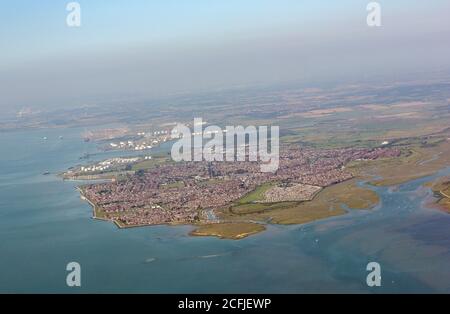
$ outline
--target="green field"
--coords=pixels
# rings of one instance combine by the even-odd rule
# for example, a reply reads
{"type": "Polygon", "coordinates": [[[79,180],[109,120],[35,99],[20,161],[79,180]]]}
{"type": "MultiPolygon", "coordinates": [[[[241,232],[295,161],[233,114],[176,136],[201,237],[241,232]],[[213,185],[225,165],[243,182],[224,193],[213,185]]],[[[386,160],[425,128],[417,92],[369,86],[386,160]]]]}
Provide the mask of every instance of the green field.
{"type": "Polygon", "coordinates": [[[244,204],[251,203],[256,201],[260,201],[264,200],[264,193],[272,187],[275,183],[271,182],[267,182],[259,186],[253,191],[249,193],[242,198],[237,202],[240,204],[244,204]]]}
{"type": "Polygon", "coordinates": [[[132,166],[132,170],[135,171],[144,170],[144,171],[169,162],[172,160],[169,157],[165,156],[154,156],[153,158],[149,160],[145,160],[137,163],[132,166]]]}

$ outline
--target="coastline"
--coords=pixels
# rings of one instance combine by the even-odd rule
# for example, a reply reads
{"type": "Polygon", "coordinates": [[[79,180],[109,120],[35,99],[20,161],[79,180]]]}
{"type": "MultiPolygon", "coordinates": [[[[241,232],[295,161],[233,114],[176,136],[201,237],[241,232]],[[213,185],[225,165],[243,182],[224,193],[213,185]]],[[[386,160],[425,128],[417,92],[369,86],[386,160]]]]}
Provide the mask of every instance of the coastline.
{"type": "Polygon", "coordinates": [[[89,204],[92,208],[92,213],[93,213],[91,218],[94,219],[113,223],[120,229],[125,229],[136,228],[154,226],[167,226],[188,225],[195,226],[195,225],[187,223],[172,223],[150,224],[128,225],[121,225],[118,221],[114,219],[110,219],[102,217],[98,217],[97,212],[96,213],[98,206],[85,195],[83,190],[82,187],[76,187],[76,189],[80,194],[80,198],[84,201],[88,202],[89,204]]]}
{"type": "MultiPolygon", "coordinates": [[[[88,202],[92,207],[92,218],[95,219],[114,223],[118,229],[125,229],[155,226],[173,226],[182,225],[195,227],[189,234],[191,236],[213,236],[222,239],[238,240],[265,231],[266,227],[261,222],[263,217],[257,217],[261,219],[249,220],[220,219],[216,222],[206,222],[196,224],[179,222],[175,223],[148,224],[134,225],[124,225],[115,219],[111,219],[100,217],[97,212],[99,206],[86,196],[81,186],[76,188],[80,194],[81,199],[88,202]]],[[[323,202],[324,195],[328,198],[337,192],[338,198],[342,196],[339,188],[345,188],[353,182],[367,182],[361,177],[354,178],[326,187],[314,194],[312,200],[298,203],[302,205],[314,208],[313,202],[323,202]],[[338,189],[338,192],[331,190],[338,189]]],[[[305,217],[297,222],[282,221],[276,220],[272,223],[282,225],[300,225],[333,217],[345,215],[348,211],[344,210],[341,212],[328,212],[326,216],[313,217],[305,217]]],[[[376,202],[370,202],[369,206],[360,209],[372,209],[380,202],[378,193],[371,191],[376,194],[376,202]]],[[[438,200],[429,206],[446,212],[450,212],[438,204],[438,200]]],[[[350,209],[358,209],[351,205],[350,209]]],[[[264,221],[274,221],[272,218],[264,221]]],[[[349,194],[344,199],[351,197],[349,194]]],[[[430,186],[428,188],[433,189],[430,186]]]]}
{"type": "MultiPolygon", "coordinates": [[[[95,219],[114,223],[120,229],[125,229],[155,226],[173,226],[182,225],[196,228],[189,233],[190,236],[213,236],[222,239],[238,240],[267,230],[263,222],[272,221],[274,219],[263,219],[263,216],[256,219],[223,219],[223,217],[216,222],[205,221],[196,224],[180,222],[174,223],[149,224],[131,225],[123,225],[118,220],[101,217],[97,214],[98,205],[86,196],[81,186],[75,188],[79,191],[81,199],[88,202],[92,206],[93,210],[92,218],[95,219]]],[[[285,225],[300,224],[308,223],[319,220],[344,215],[348,212],[342,209],[341,211],[329,211],[328,208],[326,213],[318,216],[309,217],[307,213],[299,222],[276,221],[274,224],[285,225]]],[[[334,189],[338,186],[346,186],[357,179],[353,178],[329,186],[321,189],[314,194],[311,200],[299,202],[294,202],[300,205],[311,205],[311,208],[315,208],[313,204],[321,194],[328,194],[330,189],[334,189]]],[[[278,203],[252,203],[255,205],[279,205],[292,204],[292,202],[282,202],[278,203]]],[[[370,209],[377,205],[379,200],[377,195],[377,201],[362,209],[370,209]]]]}
{"type": "Polygon", "coordinates": [[[82,188],[83,187],[76,187],[76,189],[80,194],[80,198],[84,201],[86,201],[91,205],[92,209],[92,218],[104,221],[110,221],[114,222],[114,220],[110,220],[105,218],[99,217],[97,215],[97,205],[93,202],[87,197],[86,196],[82,188]]]}
{"type": "MultiPolygon", "coordinates": [[[[281,225],[299,225],[332,217],[344,215],[350,210],[369,210],[375,207],[381,201],[377,192],[369,187],[360,186],[358,182],[364,182],[373,187],[388,186],[394,186],[435,174],[441,170],[448,167],[449,156],[440,151],[450,151],[450,143],[446,140],[444,143],[426,150],[420,149],[415,149],[413,154],[407,155],[400,159],[384,159],[373,161],[354,162],[348,167],[353,177],[338,183],[324,187],[311,196],[311,200],[295,202],[283,202],[265,203],[260,201],[261,193],[264,189],[264,184],[258,187],[224,207],[214,211],[219,221],[213,222],[203,219],[197,223],[183,222],[131,225],[124,225],[119,220],[104,218],[99,206],[94,202],[86,197],[82,186],[76,188],[81,195],[93,208],[93,218],[114,223],[119,229],[123,229],[161,225],[171,226],[180,225],[192,226],[196,228],[189,234],[195,236],[213,236],[230,239],[239,239],[260,232],[264,230],[258,222],[268,222],[281,225]]],[[[434,192],[439,193],[450,205],[450,199],[444,190],[435,188],[434,192]]],[[[448,208],[445,212],[450,212],[448,208]]]]}

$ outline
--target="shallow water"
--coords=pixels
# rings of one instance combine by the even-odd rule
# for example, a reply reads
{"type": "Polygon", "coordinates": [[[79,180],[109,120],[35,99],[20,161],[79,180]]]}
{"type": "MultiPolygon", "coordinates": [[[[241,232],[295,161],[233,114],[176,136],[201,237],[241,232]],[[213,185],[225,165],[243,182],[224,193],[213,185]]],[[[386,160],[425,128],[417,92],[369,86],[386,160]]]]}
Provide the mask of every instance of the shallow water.
{"type": "Polygon", "coordinates": [[[374,292],[450,292],[450,215],[425,207],[423,201],[431,196],[430,191],[420,186],[430,178],[416,180],[396,188],[376,188],[382,199],[381,205],[370,211],[351,211],[346,215],[304,225],[287,226],[269,225],[266,232],[238,241],[188,236],[191,226],[158,226],[119,230],[111,223],[91,219],[91,207],[80,199],[75,182],[62,181],[53,174],[85,161],[78,158],[86,153],[97,153],[90,161],[104,159],[118,153],[98,153],[94,143],[84,143],[80,138],[81,129],[28,131],[0,134],[0,292],[9,292],[374,292]],[[82,269],[82,288],[70,288],[66,286],[66,264],[72,261],[80,262],[82,269]],[[369,288],[366,284],[366,264],[372,261],[380,263],[382,270],[382,287],[369,288]],[[43,176],[44,171],[50,171],[53,175],[43,176]]]}

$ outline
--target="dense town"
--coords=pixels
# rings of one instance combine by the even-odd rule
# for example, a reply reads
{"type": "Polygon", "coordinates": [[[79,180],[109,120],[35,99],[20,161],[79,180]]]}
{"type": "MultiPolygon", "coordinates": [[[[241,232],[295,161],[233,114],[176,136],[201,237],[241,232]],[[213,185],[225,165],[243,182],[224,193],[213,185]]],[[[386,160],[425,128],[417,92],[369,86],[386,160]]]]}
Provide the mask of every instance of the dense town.
{"type": "Polygon", "coordinates": [[[380,158],[396,157],[400,155],[400,150],[386,147],[372,149],[360,148],[332,149],[324,150],[291,148],[281,150],[279,169],[274,173],[265,173],[260,171],[259,162],[185,162],[164,164],[145,171],[139,171],[124,180],[89,185],[82,187],[82,193],[106,219],[114,220],[121,226],[130,226],[177,223],[190,223],[207,220],[206,210],[214,210],[229,205],[265,183],[288,183],[289,187],[294,184],[295,188],[278,188],[265,195],[278,201],[283,200],[283,189],[288,193],[286,200],[297,199],[292,194],[294,190],[307,199],[309,195],[324,187],[350,179],[353,175],[344,168],[348,162],[358,160],[372,160],[380,158]],[[304,185],[305,191],[298,191],[304,185]]]}

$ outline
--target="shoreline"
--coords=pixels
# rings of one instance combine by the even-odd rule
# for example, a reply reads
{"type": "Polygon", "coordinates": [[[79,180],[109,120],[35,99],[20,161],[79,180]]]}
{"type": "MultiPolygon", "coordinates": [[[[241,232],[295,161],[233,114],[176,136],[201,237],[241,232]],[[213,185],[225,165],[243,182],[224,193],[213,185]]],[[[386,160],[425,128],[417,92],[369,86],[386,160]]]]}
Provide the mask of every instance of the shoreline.
{"type": "Polygon", "coordinates": [[[96,211],[97,205],[88,198],[86,196],[84,193],[83,189],[80,187],[76,187],[76,189],[80,194],[80,198],[84,201],[86,201],[91,205],[92,209],[92,217],[90,218],[106,221],[113,221],[105,218],[97,217],[96,211]]]}
{"type": "MultiPolygon", "coordinates": [[[[194,237],[204,237],[202,236],[215,237],[220,239],[239,240],[257,234],[266,230],[264,226],[260,228],[262,224],[258,222],[243,221],[221,220],[217,222],[206,222],[196,224],[180,222],[174,223],[149,224],[131,225],[122,225],[118,220],[99,217],[97,214],[98,206],[85,195],[81,186],[75,188],[80,194],[81,199],[88,202],[88,203],[92,208],[92,218],[100,221],[111,222],[119,229],[126,229],[146,227],[157,226],[189,226],[195,228],[189,232],[188,235],[194,237]],[[207,229],[211,227],[222,228],[225,226],[232,226],[230,225],[239,226],[237,225],[253,226],[259,230],[252,230],[241,232],[237,232],[233,234],[224,234],[216,230],[203,231],[202,229],[207,229]]],[[[302,225],[311,222],[345,215],[349,211],[347,211],[341,215],[331,215],[327,217],[316,219],[302,223],[294,223],[297,225],[302,225]]],[[[326,187],[314,194],[313,200],[322,192],[336,185],[357,179],[356,177],[336,184],[326,187]]],[[[429,204],[429,207],[448,213],[449,212],[444,210],[436,203],[429,204]]],[[[293,224],[275,222],[276,225],[291,225],[293,224]]],[[[370,208],[366,209],[373,209],[378,204],[371,204],[370,208]]],[[[441,196],[449,198],[449,197],[440,191],[438,192],[443,195],[441,196]]],[[[405,183],[416,180],[417,178],[404,182],[405,183]]],[[[368,182],[361,178],[360,182],[368,182]]],[[[303,203],[312,202],[312,200],[306,201],[303,203]]]]}
{"type": "MultiPolygon", "coordinates": [[[[122,225],[115,219],[111,219],[100,217],[98,217],[96,211],[98,206],[85,195],[84,192],[81,187],[76,187],[76,189],[80,194],[80,198],[84,201],[88,202],[88,203],[92,208],[92,214],[91,218],[94,219],[113,223],[120,229],[141,228],[139,227],[161,226],[179,226],[183,225],[188,226],[196,226],[195,224],[185,223],[182,222],[178,223],[170,223],[150,224],[128,225],[122,225]]],[[[201,225],[203,224],[198,224],[201,225]]]]}
{"type": "MultiPolygon", "coordinates": [[[[195,228],[188,233],[189,236],[194,236],[198,237],[203,236],[213,236],[222,239],[226,239],[237,240],[245,238],[249,236],[257,234],[266,230],[264,226],[267,222],[244,220],[246,221],[220,219],[216,222],[207,221],[196,223],[183,222],[152,224],[128,225],[121,224],[118,220],[101,217],[97,216],[98,205],[89,199],[85,194],[82,187],[80,186],[75,188],[79,191],[81,199],[88,202],[92,208],[92,218],[95,219],[114,223],[118,229],[125,229],[145,227],[156,226],[190,226],[195,228]],[[252,227],[251,230],[246,231],[238,230],[236,229],[234,233],[230,234],[229,231],[225,234],[217,230],[201,231],[203,229],[215,228],[219,230],[231,226],[235,227],[239,226],[245,228],[252,227]]],[[[311,200],[299,202],[296,203],[311,203],[322,192],[330,188],[340,184],[345,184],[357,178],[352,178],[338,183],[335,183],[320,190],[315,193],[314,194],[311,200]]],[[[337,215],[330,215],[322,218],[309,220],[303,223],[294,223],[300,225],[314,221],[330,218],[337,215]]],[[[291,223],[276,222],[272,224],[285,225],[291,225],[291,223]]],[[[371,204],[370,209],[376,206],[378,204],[371,204]]]]}

